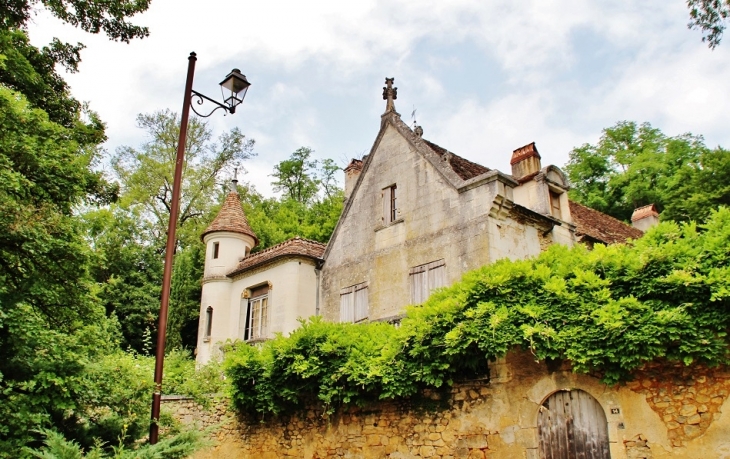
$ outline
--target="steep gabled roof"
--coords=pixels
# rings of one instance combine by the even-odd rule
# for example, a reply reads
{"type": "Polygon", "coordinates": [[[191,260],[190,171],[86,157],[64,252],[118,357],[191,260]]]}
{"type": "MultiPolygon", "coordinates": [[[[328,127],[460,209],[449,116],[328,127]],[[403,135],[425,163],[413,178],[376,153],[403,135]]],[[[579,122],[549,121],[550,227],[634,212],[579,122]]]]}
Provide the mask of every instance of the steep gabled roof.
{"type": "Polygon", "coordinates": [[[498,178],[511,182],[515,185],[519,184],[509,175],[496,170],[492,170],[454,154],[414,133],[402,120],[397,112],[391,110],[381,115],[381,127],[368,155],[363,158],[362,170],[345,205],[333,232],[323,258],[327,257],[333,241],[337,238],[342,221],[346,218],[355,196],[384,135],[388,126],[391,126],[444,177],[445,181],[460,192],[480,184],[484,181],[498,178]]]}
{"type": "Polygon", "coordinates": [[[570,211],[573,221],[576,226],[576,236],[581,237],[586,236],[595,241],[607,244],[620,243],[625,242],[629,239],[635,239],[639,238],[643,235],[642,231],[601,212],[582,205],[573,201],[569,201],[570,211]]]}
{"type": "Polygon", "coordinates": [[[427,146],[429,147],[443,159],[447,160],[450,167],[461,179],[468,180],[490,171],[490,169],[477,163],[472,162],[449,151],[425,139],[423,139],[427,146]]]}
{"type": "Polygon", "coordinates": [[[254,239],[254,246],[258,244],[258,238],[251,228],[241,205],[239,194],[235,191],[231,191],[227,196],[217,216],[201,235],[201,239],[211,232],[230,232],[248,235],[254,239]]]}
{"type": "Polygon", "coordinates": [[[285,257],[303,257],[315,260],[321,260],[325,250],[326,245],[316,241],[306,239],[299,237],[295,237],[257,253],[245,257],[232,271],[227,274],[228,277],[233,277],[246,271],[263,265],[285,257]]]}

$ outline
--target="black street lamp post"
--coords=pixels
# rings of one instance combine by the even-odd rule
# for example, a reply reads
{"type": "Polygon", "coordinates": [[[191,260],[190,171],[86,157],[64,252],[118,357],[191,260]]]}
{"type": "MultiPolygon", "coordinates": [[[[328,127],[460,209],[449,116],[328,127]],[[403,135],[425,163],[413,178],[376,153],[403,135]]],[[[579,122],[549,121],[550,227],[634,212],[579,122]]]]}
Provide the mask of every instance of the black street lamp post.
{"type": "Polygon", "coordinates": [[[189,114],[191,107],[198,116],[208,117],[219,108],[233,114],[237,106],[242,103],[250,84],[244,75],[237,69],[233,69],[220,84],[224,102],[220,103],[192,89],[196,57],[196,53],[190,52],[188,67],[176,160],[173,183],[172,200],[168,228],[164,267],[155,364],[154,379],[155,384],[152,402],[152,408],[149,440],[151,444],[157,443],[159,431],[159,420],[167,320],[171,282],[172,268],[176,242],[176,231],[179,209],[179,202],[189,114]],[[194,95],[197,99],[197,104],[201,105],[206,101],[211,102],[217,106],[208,113],[204,115],[195,110],[191,103],[194,95]]]}

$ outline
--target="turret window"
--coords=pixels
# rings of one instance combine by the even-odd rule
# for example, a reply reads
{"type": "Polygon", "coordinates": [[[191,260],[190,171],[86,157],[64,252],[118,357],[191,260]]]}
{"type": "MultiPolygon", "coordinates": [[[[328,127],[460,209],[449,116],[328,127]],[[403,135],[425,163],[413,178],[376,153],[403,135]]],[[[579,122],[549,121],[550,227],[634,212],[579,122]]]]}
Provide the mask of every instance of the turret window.
{"type": "Polygon", "coordinates": [[[209,341],[212,334],[212,325],[213,313],[213,309],[210,305],[206,310],[206,316],[205,327],[204,340],[209,341]]]}
{"type": "Polygon", "coordinates": [[[213,245],[213,254],[212,258],[214,259],[218,259],[219,255],[219,242],[214,242],[213,245]]]}

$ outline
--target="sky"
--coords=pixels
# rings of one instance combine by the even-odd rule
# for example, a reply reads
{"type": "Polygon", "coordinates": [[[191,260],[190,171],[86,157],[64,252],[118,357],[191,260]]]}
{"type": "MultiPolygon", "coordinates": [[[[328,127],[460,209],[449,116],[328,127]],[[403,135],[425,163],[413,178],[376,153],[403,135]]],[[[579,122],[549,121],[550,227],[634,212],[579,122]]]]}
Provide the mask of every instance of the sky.
{"type": "Polygon", "coordinates": [[[670,136],[688,132],[703,135],[708,146],[730,146],[730,38],[712,51],[701,40],[701,32],[687,29],[688,15],[685,0],[490,0],[389,0],[327,1],[153,0],[148,11],[135,17],[133,22],[150,27],[150,37],[127,44],[79,31],[40,10],[28,28],[32,43],[41,46],[55,38],[86,44],[78,74],[64,74],[76,98],[89,103],[107,125],[109,155],[122,145],[137,147],[146,141],[145,132],[136,126],[135,115],[168,108],[180,113],[189,52],[198,53],[193,89],[220,100],[219,83],[235,66],[253,83],[235,115],[214,114],[208,121],[216,136],[236,126],[256,142],[257,157],[246,162],[244,178],[266,196],[273,196],[270,175],[275,165],[303,145],[313,148],[316,159],[331,158],[344,167],[349,159],[367,154],[376,138],[385,104],[381,97],[385,77],[394,77],[398,93],[396,109],[410,126],[413,109],[427,139],[480,164],[510,173],[509,159],[513,150],[534,141],[545,164],[565,165],[572,148],[599,140],[602,130],[622,120],[648,122],[670,136]]]}

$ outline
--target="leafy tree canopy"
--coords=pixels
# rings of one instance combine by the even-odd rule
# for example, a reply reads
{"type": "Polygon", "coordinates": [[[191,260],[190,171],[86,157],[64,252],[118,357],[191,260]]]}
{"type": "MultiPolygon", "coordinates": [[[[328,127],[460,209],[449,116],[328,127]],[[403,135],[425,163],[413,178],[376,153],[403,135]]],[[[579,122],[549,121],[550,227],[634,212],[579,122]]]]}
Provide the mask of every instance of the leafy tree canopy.
{"type": "MultiPolygon", "coordinates": [[[[112,158],[112,166],[122,185],[121,206],[128,208],[136,208],[147,225],[151,237],[159,247],[164,247],[172,200],[172,187],[180,121],[176,113],[168,110],[147,114],[140,114],[137,118],[138,126],[147,132],[149,140],[139,148],[126,146],[119,148],[112,158]]],[[[185,152],[185,163],[181,193],[179,219],[180,239],[190,243],[198,240],[202,228],[196,227],[208,218],[223,180],[232,176],[234,167],[240,167],[240,162],[255,156],[253,151],[254,141],[245,137],[237,127],[220,135],[216,142],[212,138],[212,133],[206,122],[193,116],[189,121],[185,152]]]]}
{"type": "Polygon", "coordinates": [[[605,130],[597,145],[586,144],[573,150],[565,168],[571,182],[570,196],[574,200],[625,221],[629,220],[634,209],[643,205],[656,204],[663,218],[678,221],[703,220],[720,205],[730,205],[730,188],[727,181],[730,168],[730,152],[719,147],[713,150],[706,147],[702,138],[691,134],[669,137],[647,123],[639,125],[635,122],[623,121],[605,130]]]}
{"type": "Polygon", "coordinates": [[[688,27],[695,29],[700,29],[703,33],[702,41],[707,43],[710,48],[713,49],[720,44],[724,31],[726,27],[725,23],[730,15],[730,0],[687,0],[687,4],[690,12],[690,20],[688,27]]]}
{"type": "Polygon", "coordinates": [[[272,182],[274,191],[281,192],[288,198],[300,203],[305,204],[315,197],[318,191],[319,181],[316,176],[317,160],[310,159],[313,152],[312,148],[302,147],[292,153],[289,159],[280,162],[274,167],[274,171],[272,175],[276,180],[272,182]]]}
{"type": "Polygon", "coordinates": [[[597,246],[591,251],[581,245],[571,248],[556,244],[535,259],[513,261],[505,259],[466,274],[460,282],[434,293],[423,305],[409,307],[399,329],[383,323],[358,324],[328,323],[314,318],[287,337],[279,336],[257,347],[242,343],[226,354],[225,364],[232,386],[232,401],[240,411],[250,414],[276,414],[304,407],[309,400],[318,400],[330,413],[341,404],[364,404],[372,400],[414,396],[425,388],[436,389],[450,386],[455,380],[487,372],[489,361],[518,346],[530,350],[538,360],[567,359],[575,372],[597,374],[608,384],[630,379],[633,371],[650,361],[664,359],[670,362],[717,364],[730,362],[728,331],[730,324],[730,209],[720,208],[704,224],[664,222],[630,245],[597,246]]]}
{"type": "Polygon", "coordinates": [[[284,193],[281,198],[264,198],[250,186],[244,187],[241,191],[244,210],[252,228],[259,238],[260,243],[254,250],[258,251],[297,236],[325,243],[329,240],[342,210],[343,200],[343,193],[336,180],[336,174],[340,169],[332,159],[317,160],[311,158],[314,151],[307,147],[300,147],[287,159],[274,166],[273,183],[274,190],[284,193]]]}

